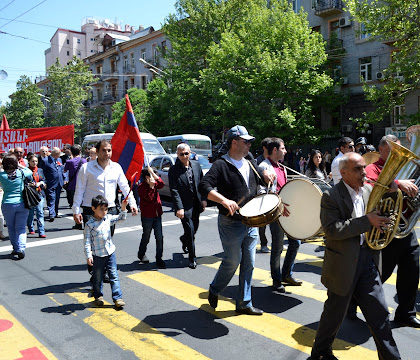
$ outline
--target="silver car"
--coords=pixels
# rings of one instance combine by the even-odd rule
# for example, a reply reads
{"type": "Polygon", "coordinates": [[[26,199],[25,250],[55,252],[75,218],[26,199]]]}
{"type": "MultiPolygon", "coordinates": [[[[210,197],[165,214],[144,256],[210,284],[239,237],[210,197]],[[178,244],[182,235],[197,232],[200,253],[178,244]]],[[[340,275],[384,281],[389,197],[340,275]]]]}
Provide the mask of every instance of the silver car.
{"type": "MultiPolygon", "coordinates": [[[[174,165],[177,157],[174,153],[170,155],[164,155],[155,157],[150,163],[150,166],[156,169],[157,174],[160,176],[164,183],[164,187],[159,190],[160,195],[171,197],[170,191],[169,184],[168,174],[170,167],[174,165]]],[[[204,175],[206,174],[212,165],[206,157],[197,154],[198,159],[204,175]]]]}

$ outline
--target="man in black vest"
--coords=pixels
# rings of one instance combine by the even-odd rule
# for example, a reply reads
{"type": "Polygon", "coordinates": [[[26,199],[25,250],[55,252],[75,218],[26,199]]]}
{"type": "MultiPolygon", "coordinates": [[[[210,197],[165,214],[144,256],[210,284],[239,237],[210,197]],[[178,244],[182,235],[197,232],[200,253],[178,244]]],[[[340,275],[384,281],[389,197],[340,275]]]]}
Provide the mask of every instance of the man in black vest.
{"type": "Polygon", "coordinates": [[[190,148],[186,143],[182,143],[177,146],[177,159],[175,164],[170,169],[168,175],[171,194],[176,216],[181,219],[184,230],[184,234],[181,236],[182,248],[184,252],[189,254],[189,267],[194,270],[197,265],[195,259],[195,237],[199,224],[199,214],[204,211],[207,204],[206,199],[202,197],[198,190],[198,186],[203,176],[201,168],[198,161],[190,160],[190,148]]]}

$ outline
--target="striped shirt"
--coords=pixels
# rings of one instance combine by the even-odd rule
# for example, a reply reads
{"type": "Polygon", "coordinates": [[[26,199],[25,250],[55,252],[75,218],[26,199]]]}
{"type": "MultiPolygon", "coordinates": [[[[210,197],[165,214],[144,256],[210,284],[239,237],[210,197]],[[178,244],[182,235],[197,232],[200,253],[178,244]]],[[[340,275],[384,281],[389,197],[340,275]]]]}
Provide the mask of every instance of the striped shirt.
{"type": "Polygon", "coordinates": [[[111,226],[120,221],[126,220],[127,216],[127,211],[123,211],[118,215],[107,214],[103,219],[99,220],[95,219],[93,216],[86,222],[84,231],[85,249],[86,258],[88,259],[94,256],[103,257],[111,255],[115,250],[115,246],[112,240],[111,233],[111,226]]]}

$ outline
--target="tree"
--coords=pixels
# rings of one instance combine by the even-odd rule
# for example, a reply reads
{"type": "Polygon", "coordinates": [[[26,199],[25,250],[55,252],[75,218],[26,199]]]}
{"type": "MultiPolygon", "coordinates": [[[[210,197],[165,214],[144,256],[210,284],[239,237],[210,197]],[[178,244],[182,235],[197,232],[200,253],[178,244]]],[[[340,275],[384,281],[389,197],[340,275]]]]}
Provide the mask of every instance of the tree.
{"type": "Polygon", "coordinates": [[[331,87],[333,80],[319,69],[326,60],[325,48],[321,35],[310,30],[304,13],[295,14],[286,0],[272,0],[268,8],[266,0],[231,0],[227,1],[213,0],[180,0],[176,3],[177,13],[169,16],[163,30],[171,42],[172,50],[167,52],[168,67],[164,70],[169,74],[163,80],[170,80],[170,86],[155,87],[152,91],[159,94],[151,100],[150,121],[157,125],[158,117],[164,116],[170,127],[169,133],[183,131],[199,131],[206,127],[220,131],[237,123],[247,126],[249,131],[257,132],[262,136],[279,133],[287,139],[296,141],[315,140],[314,118],[312,113],[315,96],[331,87]]]}
{"type": "Polygon", "coordinates": [[[31,128],[42,127],[44,124],[44,120],[43,115],[45,107],[42,102],[41,98],[38,94],[40,90],[38,88],[36,84],[32,83],[29,77],[22,75],[16,85],[17,91],[13,94],[11,102],[6,104],[5,112],[7,116],[8,122],[10,127],[15,129],[24,128],[31,128]]]}
{"type": "Polygon", "coordinates": [[[78,132],[82,121],[83,113],[83,102],[89,98],[89,93],[90,87],[87,85],[93,81],[93,76],[89,69],[88,65],[84,65],[81,60],[74,56],[72,60],[67,65],[62,68],[58,60],[54,65],[47,69],[48,79],[51,81],[48,95],[49,99],[49,104],[50,126],[56,126],[69,125],[74,124],[76,132],[78,132]]]}
{"type": "MultiPolygon", "coordinates": [[[[378,86],[371,86],[365,85],[366,98],[377,106],[376,110],[364,114],[364,121],[372,123],[379,121],[392,114],[395,106],[404,104],[406,96],[419,87],[420,83],[420,40],[419,36],[420,20],[420,3],[416,0],[346,0],[350,12],[364,27],[363,33],[370,34],[372,39],[390,44],[391,48],[391,64],[383,71],[385,75],[382,84],[378,86]]],[[[402,115],[401,117],[411,123],[418,123],[420,119],[420,114],[417,112],[410,115],[402,115]]]]}
{"type": "MultiPolygon", "coordinates": [[[[141,132],[145,130],[144,122],[148,112],[148,101],[146,91],[142,89],[132,88],[127,90],[127,93],[131,103],[138,127],[141,132]]],[[[112,131],[115,131],[118,126],[123,115],[126,109],[126,101],[124,96],[119,102],[115,103],[112,107],[112,119],[110,123],[112,127],[112,131]]]]}

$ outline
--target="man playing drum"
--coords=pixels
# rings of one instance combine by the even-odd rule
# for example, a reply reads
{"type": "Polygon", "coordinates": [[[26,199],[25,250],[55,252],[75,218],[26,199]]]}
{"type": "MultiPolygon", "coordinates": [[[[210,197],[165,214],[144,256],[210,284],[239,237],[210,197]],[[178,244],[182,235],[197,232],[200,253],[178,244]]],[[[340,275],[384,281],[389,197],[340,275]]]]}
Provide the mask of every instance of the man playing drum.
{"type": "MultiPolygon", "coordinates": [[[[300,240],[288,237],[288,247],[282,270],[280,267],[280,260],[283,247],[284,232],[277,220],[269,225],[272,237],[272,246],[270,260],[271,275],[273,280],[273,289],[284,294],[285,290],[282,281],[291,285],[300,286],[302,282],[292,277],[292,271],[294,263],[300,244],[300,240]]],[[[259,168],[263,171],[267,171],[276,177],[269,190],[277,194],[287,181],[287,176],[286,169],[280,163],[287,152],[283,140],[279,138],[270,138],[267,147],[268,155],[267,159],[260,163],[259,168]]],[[[287,208],[283,212],[283,216],[289,216],[287,208]]]]}
{"type": "Polygon", "coordinates": [[[257,166],[246,159],[252,142],[255,138],[249,135],[245,127],[237,125],[229,130],[227,136],[228,153],[214,163],[209,171],[203,178],[199,185],[199,190],[203,196],[210,200],[217,202],[219,211],[218,220],[218,229],[224,251],[224,257],[215,277],[210,285],[208,299],[210,305],[216,309],[218,302],[218,296],[227,286],[240,264],[239,287],[239,292],[236,302],[236,312],[240,314],[261,315],[263,311],[253,307],[251,296],[251,283],[255,259],[256,246],[258,242],[258,228],[248,226],[242,223],[240,214],[235,213],[241,205],[257,195],[258,187],[262,176],[267,183],[273,180],[273,176],[258,170],[257,166]]]}

